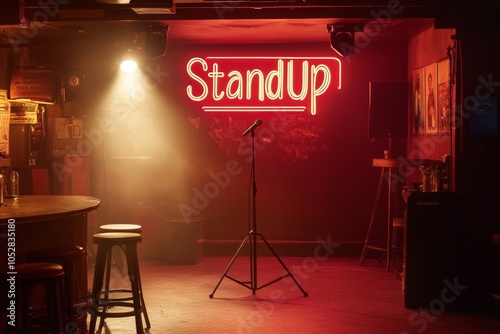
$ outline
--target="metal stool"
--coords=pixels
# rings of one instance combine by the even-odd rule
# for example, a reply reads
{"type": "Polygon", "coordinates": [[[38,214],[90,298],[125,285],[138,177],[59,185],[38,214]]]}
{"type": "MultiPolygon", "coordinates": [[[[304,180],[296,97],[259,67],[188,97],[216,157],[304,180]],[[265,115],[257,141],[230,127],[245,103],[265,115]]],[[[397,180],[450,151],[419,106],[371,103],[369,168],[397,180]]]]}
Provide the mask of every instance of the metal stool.
{"type": "Polygon", "coordinates": [[[45,292],[47,314],[48,330],[54,333],[60,333],[64,332],[62,316],[62,302],[60,298],[63,288],[63,281],[64,271],[62,266],[56,263],[42,262],[18,264],[15,266],[16,276],[16,290],[20,287],[22,302],[22,323],[23,333],[29,333],[32,328],[30,321],[32,315],[30,313],[30,301],[31,291],[34,286],[42,284],[44,286],[45,292]]]}
{"type": "MultiPolygon", "coordinates": [[[[136,324],[136,333],[143,333],[143,327],[141,314],[145,312],[145,307],[140,284],[140,276],[138,259],[137,254],[137,243],[141,241],[141,235],[137,233],[121,232],[106,232],[93,235],[93,242],[98,245],[95,268],[93,285],[91,297],[92,299],[91,314],[89,333],[93,334],[96,326],[97,317],[101,317],[101,325],[106,317],[127,317],[134,316],[136,324]],[[118,246],[122,248],[125,254],[127,262],[128,275],[131,285],[131,289],[116,289],[108,288],[103,291],[103,281],[105,277],[105,272],[110,258],[109,255],[114,246],[118,246]],[[130,311],[124,311],[108,312],[108,307],[118,306],[133,309],[130,311]],[[130,293],[131,296],[111,298],[114,293],[130,293]]],[[[151,327],[147,322],[147,328],[151,327]]]]}
{"type": "MultiPolygon", "coordinates": [[[[30,252],[28,256],[29,261],[36,262],[51,262],[59,264],[63,267],[65,273],[64,278],[63,293],[65,302],[64,307],[66,311],[67,320],[71,321],[75,320],[75,316],[73,300],[73,281],[76,279],[78,290],[80,294],[81,302],[83,305],[84,299],[81,283],[79,279],[80,275],[74,273],[75,262],[85,254],[83,247],[75,245],[76,246],[63,246],[38,250],[30,252]]],[[[76,268],[81,268],[78,264],[76,268]]]]}

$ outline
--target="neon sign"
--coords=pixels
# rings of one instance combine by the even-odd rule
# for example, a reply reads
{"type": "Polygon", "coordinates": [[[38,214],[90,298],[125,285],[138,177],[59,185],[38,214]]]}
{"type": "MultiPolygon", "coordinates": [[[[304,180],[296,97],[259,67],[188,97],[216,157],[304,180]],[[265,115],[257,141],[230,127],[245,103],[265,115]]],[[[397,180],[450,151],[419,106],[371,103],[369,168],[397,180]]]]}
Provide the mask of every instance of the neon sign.
{"type": "Polygon", "coordinates": [[[337,89],[341,89],[341,61],[335,57],[208,57],[204,59],[195,56],[189,60],[186,66],[187,73],[194,82],[186,87],[187,96],[193,101],[203,103],[202,109],[206,112],[306,112],[305,101],[309,100],[309,108],[311,115],[315,115],[317,110],[317,98],[329,90],[332,80],[332,71],[338,79],[337,89]],[[301,79],[301,86],[295,84],[294,79],[301,79]],[[301,71],[301,75],[296,74],[299,67],[301,71]],[[269,70],[263,72],[263,67],[269,70]],[[259,64],[261,68],[254,68],[259,64]],[[297,65],[301,60],[301,64],[297,65]]]}

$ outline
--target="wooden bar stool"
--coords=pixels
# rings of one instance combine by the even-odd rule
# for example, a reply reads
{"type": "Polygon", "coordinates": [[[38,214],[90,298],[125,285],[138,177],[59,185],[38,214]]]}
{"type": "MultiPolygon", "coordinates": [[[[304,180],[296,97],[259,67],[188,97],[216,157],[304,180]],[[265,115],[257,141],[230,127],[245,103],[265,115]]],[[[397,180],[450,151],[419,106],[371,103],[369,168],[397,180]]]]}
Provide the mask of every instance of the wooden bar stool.
{"type": "Polygon", "coordinates": [[[134,315],[135,319],[137,333],[144,333],[141,314],[144,313],[145,308],[140,285],[139,265],[137,254],[137,245],[141,240],[141,235],[137,233],[121,232],[106,232],[93,235],[93,241],[98,247],[97,251],[93,285],[91,296],[92,300],[90,319],[89,333],[94,334],[98,316],[101,318],[101,323],[107,318],[129,317],[134,315]],[[117,289],[109,288],[103,291],[103,282],[111,250],[114,246],[118,246],[124,251],[127,263],[128,277],[131,285],[130,289],[117,289]],[[109,307],[121,307],[115,312],[108,312],[109,307]],[[122,308],[131,308],[131,311],[122,311],[122,308]],[[120,296],[120,294],[129,294],[126,296],[120,296]]]}
{"type": "Polygon", "coordinates": [[[22,333],[29,333],[36,330],[38,333],[40,328],[34,329],[31,322],[32,316],[30,311],[31,301],[31,293],[33,288],[37,285],[43,285],[45,290],[45,299],[47,314],[47,332],[58,333],[63,333],[64,331],[62,316],[62,304],[61,295],[62,297],[64,271],[62,266],[56,263],[42,262],[17,264],[15,267],[16,292],[20,291],[20,296],[22,299],[22,306],[21,310],[22,320],[22,333]]]}
{"type": "MultiPolygon", "coordinates": [[[[136,233],[141,234],[142,232],[142,226],[137,224],[104,224],[99,227],[99,233],[120,232],[136,233]]],[[[140,278],[140,274],[139,272],[137,277],[141,294],[141,303],[143,307],[143,312],[147,329],[151,327],[143,296],[141,279],[140,278]]],[[[112,259],[113,252],[111,251],[108,255],[106,271],[106,284],[105,290],[109,290],[110,278],[112,259]]],[[[121,263],[119,259],[115,259],[116,264],[120,264],[121,263]]],[[[102,328],[102,320],[99,327],[102,328]]]]}
{"type": "Polygon", "coordinates": [[[83,305],[84,297],[80,280],[80,273],[75,273],[75,268],[80,268],[80,265],[75,265],[82,257],[85,253],[83,247],[75,245],[73,246],[62,246],[37,250],[29,253],[27,257],[30,262],[51,262],[59,264],[63,267],[65,273],[64,278],[63,292],[65,304],[64,305],[66,316],[68,321],[74,321],[75,319],[73,291],[73,282],[76,282],[80,296],[79,299],[83,305]]]}

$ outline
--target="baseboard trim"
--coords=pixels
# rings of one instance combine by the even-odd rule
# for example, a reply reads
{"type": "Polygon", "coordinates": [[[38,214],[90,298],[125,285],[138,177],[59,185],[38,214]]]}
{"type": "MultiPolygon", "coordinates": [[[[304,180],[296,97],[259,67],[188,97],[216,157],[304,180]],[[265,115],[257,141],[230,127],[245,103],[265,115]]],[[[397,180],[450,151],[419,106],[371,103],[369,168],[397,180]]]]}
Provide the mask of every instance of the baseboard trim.
{"type": "MultiPolygon", "coordinates": [[[[360,256],[363,245],[363,241],[347,240],[328,240],[328,242],[321,240],[267,240],[270,247],[280,256],[303,256],[301,257],[317,256],[316,254],[327,254],[338,256],[360,256]]],[[[242,244],[244,240],[225,240],[205,239],[203,242],[203,253],[207,256],[229,256],[234,255],[242,244]]],[[[257,249],[259,255],[272,255],[272,254],[261,239],[257,239],[258,244],[257,249]]],[[[239,255],[249,255],[249,247],[250,241],[248,241],[241,250],[239,255]]]]}

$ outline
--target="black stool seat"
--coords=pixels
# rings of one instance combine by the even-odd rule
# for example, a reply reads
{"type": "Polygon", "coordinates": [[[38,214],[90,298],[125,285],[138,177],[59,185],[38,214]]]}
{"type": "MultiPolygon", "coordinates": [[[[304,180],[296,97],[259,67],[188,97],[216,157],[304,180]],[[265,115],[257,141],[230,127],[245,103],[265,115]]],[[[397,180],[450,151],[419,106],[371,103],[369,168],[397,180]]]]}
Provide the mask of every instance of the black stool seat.
{"type": "MultiPolygon", "coordinates": [[[[82,246],[72,245],[74,246],[59,246],[37,250],[29,253],[27,258],[31,261],[44,262],[52,262],[60,264],[63,268],[65,273],[64,280],[64,289],[63,294],[64,294],[66,314],[69,321],[75,320],[72,289],[75,278],[80,276],[74,273],[75,263],[85,252],[82,246]]],[[[81,286],[78,280],[77,281],[78,290],[81,295],[81,303],[84,302],[83,294],[81,286]]],[[[76,268],[80,268],[79,264],[76,268]]]]}
{"type": "Polygon", "coordinates": [[[29,333],[31,328],[30,320],[31,316],[29,311],[30,305],[30,297],[32,287],[39,284],[43,284],[45,289],[48,325],[50,332],[57,333],[63,332],[62,309],[62,303],[59,297],[62,291],[62,281],[64,274],[64,270],[62,266],[56,263],[44,262],[29,263],[18,264],[15,266],[16,278],[16,285],[18,285],[22,294],[22,327],[24,333],[29,333]]]}
{"type": "Polygon", "coordinates": [[[98,247],[97,251],[93,284],[92,293],[92,304],[90,312],[90,320],[89,333],[92,334],[95,332],[97,317],[101,317],[101,322],[107,318],[129,317],[134,315],[135,319],[137,333],[144,333],[141,314],[144,313],[145,307],[140,284],[139,266],[137,254],[137,245],[141,240],[141,234],[137,233],[123,232],[106,232],[93,235],[93,241],[98,247]],[[130,281],[130,289],[103,289],[103,282],[105,277],[105,273],[111,250],[115,246],[119,246],[124,251],[126,259],[128,272],[128,277],[130,281]],[[132,295],[129,297],[112,298],[114,292],[122,293],[127,292],[132,295]],[[108,308],[117,306],[116,311],[110,312],[108,308]],[[122,309],[132,309],[127,312],[122,309]]]}

